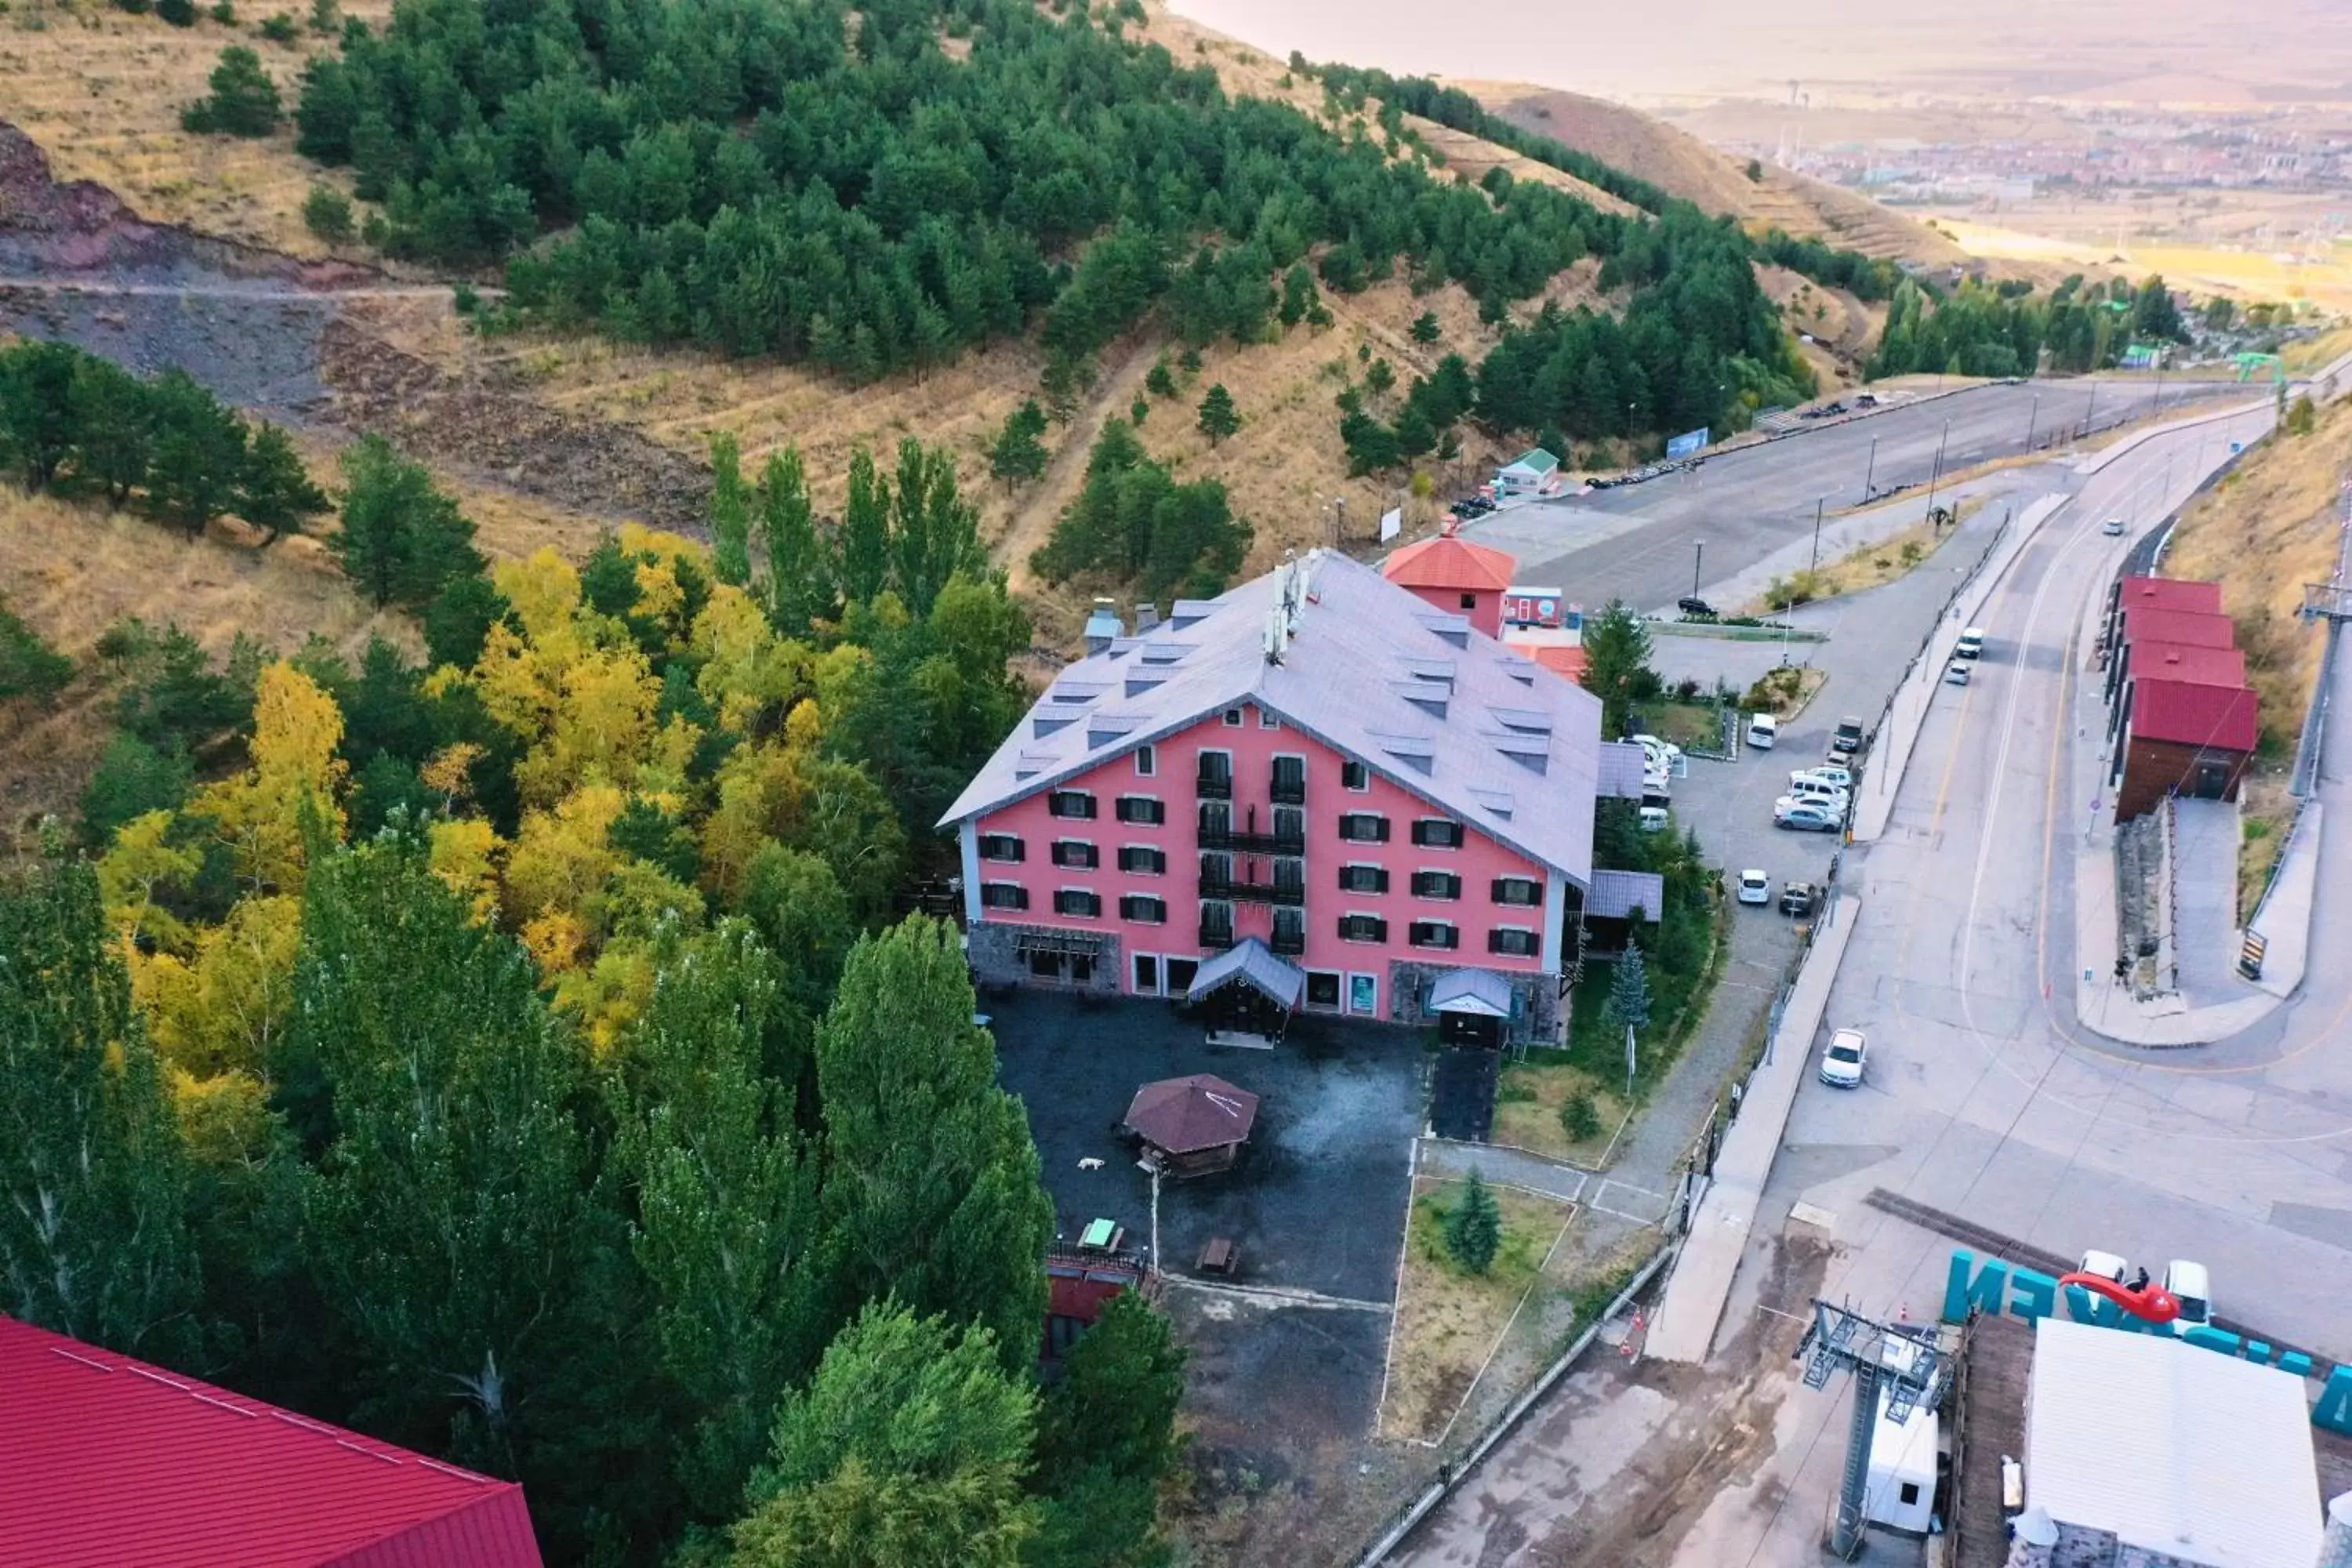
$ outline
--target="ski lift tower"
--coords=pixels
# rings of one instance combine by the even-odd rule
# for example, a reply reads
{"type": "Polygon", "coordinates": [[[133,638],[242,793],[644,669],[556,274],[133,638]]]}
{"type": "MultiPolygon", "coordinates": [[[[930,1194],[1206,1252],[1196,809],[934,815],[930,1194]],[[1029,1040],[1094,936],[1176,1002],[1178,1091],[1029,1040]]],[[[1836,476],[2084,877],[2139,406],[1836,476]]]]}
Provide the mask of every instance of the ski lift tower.
{"type": "Polygon", "coordinates": [[[2324,711],[2332,670],[2345,625],[2352,622],[2352,480],[2347,480],[2340,490],[2341,528],[2336,568],[2332,582],[2306,584],[2300,616],[2305,623],[2325,622],[2327,640],[2320,666],[2321,676],[2313,694],[2312,719],[2306,721],[2290,783],[2290,793],[2301,797],[2315,787],[2318,758],[2316,717],[2324,711]]]}
{"type": "Polygon", "coordinates": [[[1865,1523],[1865,1498],[1881,1393],[1886,1394],[1886,1420],[1899,1426],[1918,1408],[1939,1405],[1950,1374],[1950,1359],[1937,1347],[1933,1326],[1889,1325],[1816,1299],[1814,1321],[1799,1351],[1809,1357],[1803,1381],[1811,1389],[1822,1390],[1837,1371],[1853,1373],[1853,1405],[1846,1455],[1829,1549],[1840,1561],[1853,1561],[1862,1546],[1865,1523]]]}

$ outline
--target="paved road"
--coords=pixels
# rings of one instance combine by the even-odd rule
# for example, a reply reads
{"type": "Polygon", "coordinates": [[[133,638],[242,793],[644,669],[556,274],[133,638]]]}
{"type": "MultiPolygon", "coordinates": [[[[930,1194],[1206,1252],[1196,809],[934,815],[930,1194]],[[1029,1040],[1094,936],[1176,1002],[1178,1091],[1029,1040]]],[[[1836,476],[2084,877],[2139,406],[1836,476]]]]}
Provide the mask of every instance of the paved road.
{"type": "Polygon", "coordinates": [[[1713,457],[1696,471],[1660,478],[1647,483],[1517,508],[1469,525],[1465,535],[1517,553],[1521,581],[1559,586],[1574,600],[1593,607],[1617,596],[1644,610],[1670,607],[1680,595],[1735,574],[1811,531],[1818,500],[1833,510],[1863,502],[1866,478],[1875,492],[1927,484],[1941,442],[1946,472],[2025,452],[2030,430],[2036,448],[2063,429],[2108,428],[2189,398],[2244,389],[2202,382],[2087,379],[1979,386],[1713,457]]]}
{"type": "MultiPolygon", "coordinates": [[[[2315,974],[2288,1021],[2189,1058],[2134,1053],[2087,1037],[2071,1016],[2073,945],[2068,828],[2080,826],[2073,781],[2053,778],[2070,636],[2132,542],[2098,533],[2107,514],[2151,525],[2264,416],[2233,427],[2152,439],[2093,477],[2056,466],[2020,471],[2021,500],[2047,489],[2076,494],[2021,553],[1979,618],[1996,631],[1993,654],[1969,688],[1939,688],[1884,839],[1847,857],[1843,872],[1869,904],[1832,994],[1828,1021],[1870,1030],[1873,1070],[1863,1090],[1839,1092],[1806,1079],[1788,1127],[1721,1332],[1727,1342],[1760,1316],[1775,1237],[1800,1198],[1832,1215],[1839,1250],[1821,1291],[1919,1317],[1939,1306],[1948,1242],[1864,1207],[1863,1194],[1882,1185],[2064,1255],[2102,1245],[2158,1265],[2173,1255],[2208,1261],[2223,1311],[2323,1351],[2352,1352],[2342,1300],[2352,1289],[2352,1068],[2317,1047],[2352,1012],[2352,973],[2315,974]]],[[[1675,1407],[1601,1367],[1572,1375],[1432,1518],[1395,1559],[1433,1568],[1545,1563],[1590,1523],[1579,1514],[1626,1507],[1625,1482],[1671,1454],[1675,1475],[1695,1461],[1674,1443],[1728,1425],[1725,1408],[1674,1415],[1675,1407]]],[[[1682,1564],[1811,1564],[1841,1445],[1843,1400],[1784,1388],[1782,1376],[1754,1404],[1772,1428],[1769,1448],[1725,1479],[1676,1559],[1682,1564]]],[[[1815,653],[1832,682],[1780,750],[1809,758],[1842,708],[1876,712],[1948,587],[1919,575],[1833,607],[1835,635],[1815,653]]],[[[1826,861],[1826,843],[1772,831],[1759,804],[1783,760],[1753,755],[1735,767],[1694,762],[1675,804],[1724,863],[1765,865],[1778,879],[1826,861]]],[[[2313,952],[2352,952],[2352,900],[2323,902],[2313,952]]],[[[2352,725],[2337,726],[2324,792],[2352,808],[2352,725]]],[[[1771,955],[1787,923],[1741,910],[1734,946],[1771,955]]],[[[2352,833],[2331,839],[2322,878],[2352,888],[2352,833]]],[[[1948,550],[1982,552],[1996,518],[1980,513],[1948,550]]],[[[2336,672],[2339,699],[2352,704],[2352,659],[2336,672]]],[[[1649,1163],[1633,1146],[1618,1169],[1649,1163]]]]}

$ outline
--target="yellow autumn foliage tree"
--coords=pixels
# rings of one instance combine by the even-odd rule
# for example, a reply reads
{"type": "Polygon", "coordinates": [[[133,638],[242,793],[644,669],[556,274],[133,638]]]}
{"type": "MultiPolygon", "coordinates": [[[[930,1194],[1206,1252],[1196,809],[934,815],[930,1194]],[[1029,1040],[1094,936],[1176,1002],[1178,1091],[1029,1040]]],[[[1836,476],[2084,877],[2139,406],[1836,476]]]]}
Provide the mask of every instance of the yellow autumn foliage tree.
{"type": "Polygon", "coordinates": [[[204,853],[194,846],[174,846],[167,839],[176,822],[173,813],[160,810],[144,814],[121,826],[96,868],[108,917],[129,948],[150,946],[167,952],[185,952],[193,939],[185,924],[155,900],[159,892],[169,887],[185,884],[201,868],[204,853]]]}
{"type": "Polygon", "coordinates": [[[301,909],[299,898],[289,894],[251,895],[237,903],[220,925],[205,929],[195,938],[194,957],[184,960],[173,953],[132,954],[131,965],[134,996],[147,1008],[152,1037],[169,1060],[195,1075],[208,1078],[231,1069],[259,1074],[292,1005],[292,980],[300,938],[301,909]]]}
{"type": "Polygon", "coordinates": [[[343,735],[344,718],[331,697],[292,664],[282,660],[265,667],[257,681],[249,769],[199,791],[190,801],[189,813],[212,818],[219,837],[229,846],[239,879],[258,890],[299,886],[307,865],[307,835],[314,831],[340,842],[345,819],[336,796],[348,769],[335,753],[343,735]]]}

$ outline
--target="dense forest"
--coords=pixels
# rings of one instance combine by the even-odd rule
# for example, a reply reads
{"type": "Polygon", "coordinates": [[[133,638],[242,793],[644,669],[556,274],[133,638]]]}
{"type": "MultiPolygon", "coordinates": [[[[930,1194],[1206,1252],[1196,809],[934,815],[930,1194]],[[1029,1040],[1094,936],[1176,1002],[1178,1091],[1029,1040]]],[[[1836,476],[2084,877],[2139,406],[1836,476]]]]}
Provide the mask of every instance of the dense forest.
{"type": "MultiPolygon", "coordinates": [[[[1052,1215],[1022,1110],[1000,1089],[953,927],[896,910],[941,850],[929,825],[1026,703],[1007,662],[1029,643],[943,454],[908,440],[889,468],[856,453],[844,516],[822,525],[789,448],[748,476],[719,444],[709,547],[627,527],[575,566],[550,552],[487,566],[460,512],[420,468],[373,437],[344,455],[340,542],[355,584],[420,616],[426,661],[380,637],[354,659],[322,643],[212,658],[180,628],[118,624],[91,656],[116,695],[115,733],[77,825],[0,879],[0,1309],[524,1484],[551,1562],[852,1564],[886,1539],[903,1560],[1024,1565],[1160,1563],[1155,1504],[1183,1378],[1163,1320],[1130,1300],[1079,1343],[1049,1389],[1035,1378],[1052,1215]]],[[[106,427],[11,376],[0,435],[19,471],[95,510],[111,500],[106,427]]],[[[37,696],[64,673],[11,617],[0,669],[37,696]]],[[[26,349],[1,362],[42,384],[91,384],[91,363],[26,349]]]]}
{"type": "Polygon", "coordinates": [[[1184,341],[1255,340],[1314,314],[1315,284],[1348,294],[1401,271],[1419,288],[1459,282],[1494,320],[1587,256],[1673,336],[1632,321],[1623,343],[1570,344],[1545,326],[1544,359],[1587,352],[1633,388],[1589,434],[1619,430],[1631,414],[1673,426],[1721,422],[1744,392],[1779,402],[1793,375],[1769,300],[1725,262],[1749,250],[1738,228],[1674,208],[1661,224],[1608,215],[1548,186],[1491,178],[1482,189],[1444,175],[1391,136],[1336,132],[1286,104],[1225,96],[1213,72],[1125,37],[1118,12],[992,0],[902,0],[850,10],[837,0],[618,0],[509,9],[470,0],[404,0],[384,33],[347,26],[340,54],[308,68],[297,116],[304,153],[354,170],[362,196],[383,204],[378,236],[396,253],[467,267],[504,260],[510,301],[491,316],[814,362],[855,382],[943,364],[969,346],[1041,324],[1049,404],[1089,379],[1097,353],[1158,307],[1184,341]]]}
{"type": "MultiPolygon", "coordinates": [[[[1664,216],[1676,207],[1697,211],[1689,202],[1551,138],[1523,128],[1489,111],[1471,94],[1425,78],[1397,79],[1383,71],[1328,64],[1311,68],[1335,100],[1346,107],[1361,107],[1369,96],[1381,101],[1382,121],[1395,133],[1404,133],[1401,115],[1410,113],[1495,143],[1566,173],[1654,216],[1664,216]]],[[[1755,244],[1755,258],[1788,268],[1825,285],[1848,289],[1864,300],[1885,300],[1903,274],[1893,262],[1835,247],[1817,239],[1796,239],[1775,227],[1755,244]]],[[[1297,68],[1307,68],[1294,57],[1297,68]]]]}

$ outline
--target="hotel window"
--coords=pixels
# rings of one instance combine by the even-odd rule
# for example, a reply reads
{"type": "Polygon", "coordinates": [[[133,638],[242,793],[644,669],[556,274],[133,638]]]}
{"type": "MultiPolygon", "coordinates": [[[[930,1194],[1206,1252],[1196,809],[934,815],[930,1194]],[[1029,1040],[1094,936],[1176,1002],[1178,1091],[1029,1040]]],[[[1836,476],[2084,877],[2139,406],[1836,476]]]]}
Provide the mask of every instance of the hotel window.
{"type": "Polygon", "coordinates": [[[1459,596],[1459,608],[1466,612],[1476,609],[1476,595],[1471,592],[1462,592],[1459,596]]]}
{"type": "Polygon", "coordinates": [[[1156,770],[1156,750],[1154,746],[1147,744],[1139,747],[1134,755],[1134,771],[1137,776],[1145,777],[1154,776],[1156,770]]]}
{"type": "Polygon", "coordinates": [[[1297,805],[1306,800],[1306,759],[1300,756],[1285,754],[1275,757],[1272,762],[1270,795],[1273,802],[1297,805]]]}
{"type": "Polygon", "coordinates": [[[1443,818],[1420,818],[1413,823],[1411,840],[1416,845],[1426,847],[1459,848],[1464,841],[1464,828],[1461,823],[1443,818]]]}
{"type": "Polygon", "coordinates": [[[1297,908],[1276,908],[1274,911],[1271,948],[1275,953],[1290,956],[1303,955],[1306,944],[1305,911],[1297,908]]]}
{"type": "Polygon", "coordinates": [[[1048,814],[1055,817],[1090,819],[1097,816],[1095,797],[1089,793],[1081,791],[1057,790],[1050,793],[1048,798],[1048,814]]]}
{"type": "Polygon", "coordinates": [[[1055,866],[1070,868],[1096,868],[1098,865],[1098,851],[1096,845],[1087,841],[1064,839],[1054,841],[1051,852],[1052,862],[1055,866]]]}
{"type": "Polygon", "coordinates": [[[1349,791],[1360,793],[1369,791],[1370,777],[1367,764],[1355,761],[1343,762],[1341,775],[1343,788],[1349,791]]]}
{"type": "Polygon", "coordinates": [[[1026,889],[1019,884],[1007,882],[987,882],[981,888],[981,900],[983,908],[1012,910],[1024,910],[1028,908],[1029,900],[1026,889]]]}
{"type": "Polygon", "coordinates": [[[1230,799],[1232,793],[1232,758],[1230,753],[1220,751],[1204,751],[1197,754],[1196,794],[1202,799],[1230,799]]]}
{"type": "Polygon", "coordinates": [[[1499,927],[1489,931],[1488,951],[1497,954],[1525,957],[1537,957],[1538,951],[1538,932],[1530,929],[1513,927],[1499,927]]]}
{"type": "Polygon", "coordinates": [[[1415,898],[1439,900],[1458,900],[1461,895],[1462,879],[1453,872],[1426,870],[1413,872],[1410,889],[1415,898]]]}
{"type": "Polygon", "coordinates": [[[1101,899],[1092,890],[1066,889],[1057,890],[1055,895],[1055,910],[1057,914],[1091,918],[1099,916],[1101,909],[1101,899]]]}
{"type": "Polygon", "coordinates": [[[1350,842],[1387,842],[1391,834],[1386,816],[1367,813],[1342,814],[1339,821],[1339,837],[1350,842]]]}
{"type": "Polygon", "coordinates": [[[1458,929],[1448,921],[1412,921],[1409,927],[1409,942],[1412,947],[1450,950],[1457,948],[1459,944],[1458,929]]]}
{"type": "Polygon", "coordinates": [[[1543,887],[1539,881],[1529,878],[1507,877],[1495,879],[1491,886],[1493,901],[1499,904],[1530,907],[1539,905],[1543,900],[1543,887]]]}
{"type": "Polygon", "coordinates": [[[1381,942],[1387,939],[1387,921],[1380,916],[1367,914],[1346,914],[1339,918],[1338,933],[1342,940],[1361,942],[1381,942]]]}
{"type": "Polygon", "coordinates": [[[1166,905],[1164,900],[1155,896],[1144,895],[1128,895],[1121,898],[1119,907],[1121,919],[1144,923],[1163,924],[1166,920],[1166,905]]]}
{"type": "Polygon", "coordinates": [[[1164,874],[1166,868],[1166,856],[1163,850],[1155,847],[1140,846],[1123,846],[1118,852],[1118,867],[1121,871],[1156,875],[1164,874]]]}
{"type": "Polygon", "coordinates": [[[1279,730],[1283,725],[1278,716],[1261,707],[1258,710],[1258,724],[1261,729],[1269,730],[1279,730]]]}
{"type": "Polygon", "coordinates": [[[1019,863],[1024,859],[1024,843],[1018,836],[1007,834],[984,834],[978,837],[977,850],[980,859],[1000,862],[1019,863]]]}
{"type": "Polygon", "coordinates": [[[1339,1008],[1341,993],[1340,987],[1341,976],[1336,972],[1309,971],[1307,977],[1306,1004],[1310,1008],[1336,1011],[1339,1008]]]}
{"type": "Polygon", "coordinates": [[[1241,708],[1233,708],[1225,710],[1223,717],[1223,723],[1228,727],[1242,727],[1244,719],[1241,708]]]}
{"type": "Polygon", "coordinates": [[[1373,864],[1349,863],[1341,866],[1339,870],[1339,885],[1342,891],[1370,893],[1385,893],[1389,888],[1389,873],[1385,868],[1373,864]]]}
{"type": "Polygon", "coordinates": [[[1164,804],[1157,796],[1122,795],[1116,801],[1115,813],[1118,820],[1128,824],[1158,826],[1165,822],[1164,804]]]}

